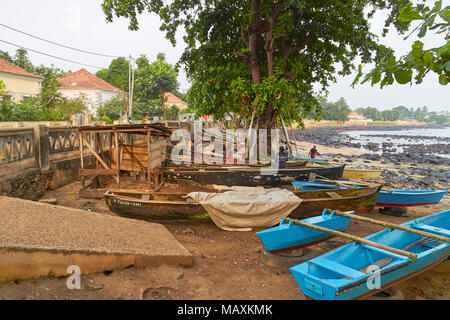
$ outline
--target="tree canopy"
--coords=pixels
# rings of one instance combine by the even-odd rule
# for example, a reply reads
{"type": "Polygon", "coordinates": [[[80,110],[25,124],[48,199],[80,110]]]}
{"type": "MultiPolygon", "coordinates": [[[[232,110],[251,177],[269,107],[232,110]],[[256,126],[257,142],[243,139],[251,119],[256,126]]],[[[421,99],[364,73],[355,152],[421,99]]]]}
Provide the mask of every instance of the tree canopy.
{"type": "Polygon", "coordinates": [[[130,22],[129,29],[135,30],[139,29],[138,15],[145,11],[157,13],[162,21],[161,28],[174,45],[177,30],[182,26],[186,33],[184,39],[186,46],[180,62],[185,66],[187,75],[192,84],[188,94],[189,105],[200,114],[213,114],[220,118],[225,112],[233,112],[248,119],[254,116],[260,127],[273,127],[278,116],[282,116],[287,121],[296,119],[299,123],[313,108],[320,108],[313,86],[318,83],[324,91],[330,82],[336,81],[336,75],[347,75],[353,71],[355,58],[359,56],[364,64],[385,56],[389,50],[377,42],[376,36],[369,32],[369,20],[376,10],[387,9],[389,14],[385,25],[393,25],[399,30],[405,30],[408,24],[397,19],[399,6],[407,0],[320,0],[316,1],[302,0],[241,0],[195,1],[174,0],[169,3],[159,0],[104,0],[102,5],[107,21],[112,22],[115,16],[128,18],[130,22]]]}
{"type": "Polygon", "coordinates": [[[324,98],[320,98],[322,113],[322,118],[325,120],[333,120],[343,122],[348,121],[348,115],[350,114],[351,110],[344,98],[341,98],[337,101],[333,103],[328,101],[324,98]]]}
{"type": "MultiPolygon", "coordinates": [[[[433,7],[431,8],[422,3],[415,6],[407,0],[399,10],[398,20],[407,25],[409,30],[413,21],[421,21],[404,39],[406,40],[416,32],[418,39],[424,38],[428,31],[432,30],[438,34],[442,34],[442,45],[434,48],[425,48],[423,41],[415,40],[409,53],[397,59],[392,52],[388,52],[382,59],[376,60],[376,66],[363,78],[362,83],[370,81],[372,85],[379,83],[381,87],[392,84],[396,82],[400,84],[422,83],[423,79],[430,71],[438,75],[438,80],[441,85],[447,85],[450,80],[450,42],[449,38],[450,30],[450,5],[442,8],[442,1],[440,0],[435,2],[433,7]]],[[[359,72],[352,85],[358,83],[363,74],[360,67],[359,72]]]]}
{"type": "MultiPolygon", "coordinates": [[[[172,65],[166,61],[164,53],[159,53],[156,60],[151,63],[145,55],[141,55],[136,61],[137,68],[135,70],[134,93],[134,102],[153,104],[158,99],[160,94],[167,92],[177,93],[179,86],[178,79],[178,70],[172,65]]],[[[107,69],[100,70],[95,74],[104,80],[121,89],[123,83],[124,91],[128,92],[129,88],[128,78],[129,80],[129,61],[123,56],[112,61],[107,69]]]]}

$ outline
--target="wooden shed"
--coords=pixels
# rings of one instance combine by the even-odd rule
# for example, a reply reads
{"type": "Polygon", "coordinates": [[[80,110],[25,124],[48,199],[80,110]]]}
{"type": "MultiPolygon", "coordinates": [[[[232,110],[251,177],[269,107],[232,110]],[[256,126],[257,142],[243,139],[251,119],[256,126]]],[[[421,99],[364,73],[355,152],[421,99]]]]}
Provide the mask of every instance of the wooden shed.
{"type": "Polygon", "coordinates": [[[171,134],[171,130],[162,124],[158,123],[150,124],[135,124],[100,126],[86,126],[78,128],[80,144],[80,153],[81,165],[80,174],[82,181],[82,190],[89,188],[99,176],[110,176],[114,178],[120,189],[121,177],[121,172],[138,172],[146,174],[148,185],[156,189],[163,182],[163,163],[166,158],[166,150],[171,134]],[[95,157],[95,168],[85,168],[85,157],[91,154],[95,157]],[[93,179],[87,185],[86,182],[88,178],[93,179]]]}

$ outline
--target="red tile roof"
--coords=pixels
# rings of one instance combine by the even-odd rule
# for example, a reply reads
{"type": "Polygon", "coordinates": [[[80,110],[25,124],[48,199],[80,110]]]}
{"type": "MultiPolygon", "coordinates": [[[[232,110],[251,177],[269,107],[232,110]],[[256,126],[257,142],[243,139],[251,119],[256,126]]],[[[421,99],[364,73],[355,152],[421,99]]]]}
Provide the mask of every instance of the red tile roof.
{"type": "Polygon", "coordinates": [[[124,93],[123,91],[84,69],[80,70],[61,77],[57,80],[63,84],[58,88],[63,89],[69,89],[73,90],[78,89],[98,89],[117,92],[120,93],[124,93]]]}
{"type": "Polygon", "coordinates": [[[169,92],[165,92],[164,94],[164,98],[165,102],[170,103],[182,103],[186,104],[186,102],[182,100],[173,94],[169,92]]]}
{"type": "Polygon", "coordinates": [[[25,76],[31,77],[39,79],[44,79],[44,77],[34,74],[31,73],[21,68],[16,65],[5,60],[0,58],[0,72],[8,73],[25,76]]]}

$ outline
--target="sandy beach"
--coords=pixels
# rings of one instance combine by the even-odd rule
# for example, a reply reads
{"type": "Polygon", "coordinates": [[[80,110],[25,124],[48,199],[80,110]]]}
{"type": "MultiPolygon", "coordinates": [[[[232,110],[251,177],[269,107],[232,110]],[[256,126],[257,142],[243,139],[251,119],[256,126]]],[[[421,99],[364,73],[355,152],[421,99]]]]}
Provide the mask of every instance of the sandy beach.
{"type": "MultiPolygon", "coordinates": [[[[180,223],[163,223],[169,230],[194,256],[194,266],[190,268],[167,266],[139,268],[133,267],[96,274],[81,276],[82,290],[69,290],[66,286],[66,278],[55,278],[49,277],[25,281],[0,284],[0,299],[161,299],[276,299],[301,300],[305,298],[288,269],[270,267],[263,262],[261,254],[262,246],[254,231],[248,232],[229,232],[221,230],[211,222],[192,222],[180,223]]],[[[379,161],[357,158],[361,153],[350,150],[315,144],[323,157],[333,161],[346,163],[348,168],[384,169],[385,173],[375,180],[400,188],[412,188],[414,184],[427,180],[427,175],[414,174],[419,170],[448,171],[448,165],[404,163],[398,164],[383,158],[379,161]],[[407,176],[410,180],[398,177],[407,176]]],[[[450,271],[448,261],[441,265],[409,280],[398,287],[406,299],[426,300],[450,299],[450,271]]],[[[103,200],[79,199],[78,194],[81,185],[78,181],[56,190],[49,190],[43,198],[56,198],[59,205],[113,215],[103,200]]],[[[445,210],[450,207],[450,197],[448,193],[438,205],[410,208],[404,216],[395,216],[379,213],[376,209],[364,216],[399,224],[420,217],[445,210]]],[[[347,232],[359,236],[366,236],[383,229],[375,225],[352,221],[347,232]]],[[[448,187],[448,183],[436,179],[426,186],[435,189],[448,187]]],[[[310,142],[297,141],[300,152],[305,152],[314,144],[310,142]]],[[[311,248],[318,254],[330,249],[323,245],[316,245],[311,248]]],[[[346,243],[343,239],[332,239],[346,243]]]]}

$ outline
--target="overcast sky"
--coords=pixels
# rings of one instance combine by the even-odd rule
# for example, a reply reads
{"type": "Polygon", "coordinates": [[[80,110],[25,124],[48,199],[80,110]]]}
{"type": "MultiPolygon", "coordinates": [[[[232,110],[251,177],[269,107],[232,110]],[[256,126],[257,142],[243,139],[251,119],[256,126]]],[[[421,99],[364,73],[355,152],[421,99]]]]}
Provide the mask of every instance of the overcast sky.
{"type": "MultiPolygon", "coordinates": [[[[170,63],[176,63],[185,49],[179,32],[177,46],[173,47],[159,30],[160,22],[157,16],[152,14],[143,14],[139,19],[140,31],[128,31],[128,20],[116,18],[113,23],[106,23],[101,7],[102,0],[44,0],[40,1],[24,0],[2,1],[2,7],[0,11],[0,23],[48,40],[84,50],[115,56],[137,57],[144,53],[151,61],[155,60],[158,53],[163,52],[170,63]]],[[[360,85],[353,89],[349,87],[355,75],[338,78],[338,82],[329,86],[329,100],[334,101],[343,96],[352,109],[371,106],[381,109],[388,109],[401,105],[414,108],[426,105],[431,110],[438,111],[445,110],[450,111],[450,86],[443,86],[439,84],[435,75],[429,74],[421,85],[394,85],[380,89],[369,84],[360,85]]],[[[83,67],[95,74],[97,70],[94,66],[107,68],[113,58],[109,58],[85,54],[56,46],[24,35],[0,26],[0,39],[8,42],[55,56],[91,65],[85,66],[63,61],[36,53],[29,52],[30,59],[35,64],[53,65],[62,69],[75,71],[83,67]]],[[[392,33],[380,41],[393,48],[399,55],[408,52],[414,38],[403,42],[403,37],[392,33]]],[[[380,14],[375,16],[371,30],[376,34],[381,34],[384,17],[380,14]]],[[[437,46],[443,43],[439,36],[431,35],[424,44],[430,47],[437,46]]],[[[190,86],[182,69],[179,78],[182,91],[186,91],[190,86]]],[[[0,42],[0,49],[13,54],[17,47],[0,42]]]]}

